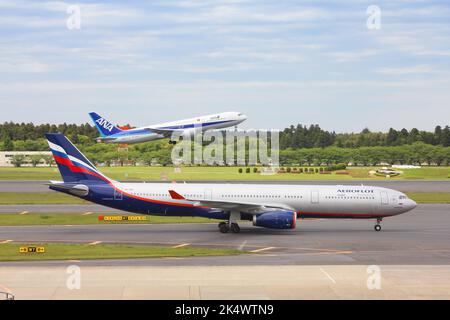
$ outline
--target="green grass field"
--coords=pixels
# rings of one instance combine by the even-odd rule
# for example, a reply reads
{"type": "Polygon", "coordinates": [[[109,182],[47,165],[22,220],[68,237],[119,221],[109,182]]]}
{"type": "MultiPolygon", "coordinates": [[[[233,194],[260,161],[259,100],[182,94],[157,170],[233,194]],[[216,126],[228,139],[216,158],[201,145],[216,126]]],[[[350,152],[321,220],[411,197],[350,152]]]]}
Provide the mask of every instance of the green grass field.
{"type": "Polygon", "coordinates": [[[84,215],[79,213],[67,214],[60,214],[56,213],[48,214],[35,214],[31,213],[27,214],[12,214],[0,214],[0,226],[36,225],[85,225],[98,224],[102,225],[113,224],[154,224],[177,223],[205,223],[216,222],[216,220],[198,217],[175,217],[153,216],[146,216],[148,220],[142,221],[122,221],[118,222],[114,221],[99,221],[98,218],[99,214],[84,215]]]}
{"type": "Polygon", "coordinates": [[[23,204],[88,204],[89,202],[76,197],[56,192],[52,192],[48,193],[0,193],[0,205],[23,204]]]}
{"type": "Polygon", "coordinates": [[[126,245],[99,244],[97,245],[75,244],[15,244],[7,243],[5,244],[0,244],[0,261],[19,261],[42,260],[59,260],[114,259],[139,258],[183,257],[204,256],[217,256],[242,254],[247,252],[243,251],[228,249],[186,247],[178,248],[150,246],[126,245]],[[24,246],[35,247],[45,247],[45,253],[20,253],[19,248],[24,246]]]}
{"type": "MultiPolygon", "coordinates": [[[[143,180],[160,181],[162,177],[166,177],[170,181],[175,180],[179,181],[198,180],[346,180],[359,179],[383,180],[387,178],[382,177],[370,176],[369,171],[379,169],[372,167],[365,167],[349,168],[349,175],[331,173],[333,174],[311,174],[287,173],[272,175],[264,175],[253,173],[239,173],[237,167],[182,167],[180,173],[175,172],[174,167],[101,167],[100,170],[106,175],[113,179],[120,180],[143,180]]],[[[56,167],[44,167],[34,168],[30,167],[14,168],[8,168],[2,167],[0,170],[0,180],[61,180],[59,172],[56,167]]],[[[408,169],[402,170],[405,174],[389,179],[430,179],[445,180],[450,178],[450,167],[424,167],[420,169],[408,169]]]]}
{"type": "Polygon", "coordinates": [[[431,203],[439,203],[450,204],[450,193],[407,193],[408,197],[409,197],[418,203],[424,203],[422,204],[431,203]]]}

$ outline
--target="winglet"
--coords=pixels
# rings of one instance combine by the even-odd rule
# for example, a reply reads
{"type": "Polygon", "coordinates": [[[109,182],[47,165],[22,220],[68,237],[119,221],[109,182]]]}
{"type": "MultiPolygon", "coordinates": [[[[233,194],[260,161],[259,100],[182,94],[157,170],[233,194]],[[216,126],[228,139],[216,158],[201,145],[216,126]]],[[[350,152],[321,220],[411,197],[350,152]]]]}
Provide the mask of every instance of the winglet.
{"type": "Polygon", "coordinates": [[[170,196],[171,194],[172,199],[177,200],[185,200],[185,198],[181,195],[175,191],[173,190],[169,190],[170,196]]]}

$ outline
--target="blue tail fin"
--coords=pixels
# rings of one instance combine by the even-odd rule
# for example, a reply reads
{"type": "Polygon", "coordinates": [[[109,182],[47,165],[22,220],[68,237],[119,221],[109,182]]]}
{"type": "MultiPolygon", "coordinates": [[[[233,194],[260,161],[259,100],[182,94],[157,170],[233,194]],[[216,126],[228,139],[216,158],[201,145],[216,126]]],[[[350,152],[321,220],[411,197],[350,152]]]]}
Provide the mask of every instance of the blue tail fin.
{"type": "Polygon", "coordinates": [[[99,132],[102,137],[106,137],[112,135],[122,132],[123,131],[116,126],[115,126],[107,120],[96,113],[94,112],[90,112],[89,114],[97,128],[99,132]]]}
{"type": "Polygon", "coordinates": [[[45,135],[54,158],[57,164],[64,182],[76,182],[85,181],[105,183],[109,183],[110,181],[107,177],[100,173],[90,161],[62,134],[58,133],[47,133],[45,135]]]}

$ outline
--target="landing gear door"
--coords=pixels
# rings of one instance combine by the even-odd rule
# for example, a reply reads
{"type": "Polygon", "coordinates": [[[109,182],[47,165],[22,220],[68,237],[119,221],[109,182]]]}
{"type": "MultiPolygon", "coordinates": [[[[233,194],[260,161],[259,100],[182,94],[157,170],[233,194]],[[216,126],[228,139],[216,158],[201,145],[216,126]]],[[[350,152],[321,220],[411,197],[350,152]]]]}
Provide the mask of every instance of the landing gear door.
{"type": "Polygon", "coordinates": [[[318,204],[319,202],[319,191],[315,190],[311,191],[311,203],[314,204],[318,204]]]}
{"type": "Polygon", "coordinates": [[[383,205],[387,205],[389,204],[389,200],[387,192],[383,191],[380,192],[381,198],[381,204],[383,205]]]}

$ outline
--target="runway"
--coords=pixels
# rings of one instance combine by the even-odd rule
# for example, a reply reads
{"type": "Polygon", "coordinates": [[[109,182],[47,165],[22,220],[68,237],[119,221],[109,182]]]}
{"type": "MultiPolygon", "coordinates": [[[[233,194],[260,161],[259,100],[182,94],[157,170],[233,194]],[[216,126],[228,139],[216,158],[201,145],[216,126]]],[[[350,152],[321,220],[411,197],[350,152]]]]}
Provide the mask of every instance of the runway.
{"type": "MultiPolygon", "coordinates": [[[[222,266],[253,265],[362,265],[366,264],[401,265],[450,265],[450,205],[420,205],[410,213],[386,219],[382,223],[384,231],[378,232],[373,231],[374,222],[370,220],[300,220],[295,230],[282,231],[257,228],[247,224],[241,224],[241,234],[222,234],[218,232],[216,223],[203,224],[107,225],[73,226],[36,226],[0,227],[0,240],[11,240],[19,242],[72,242],[87,243],[98,241],[105,243],[121,243],[172,246],[182,244],[193,246],[222,247],[239,249],[254,252],[247,255],[220,257],[204,257],[173,259],[99,260],[82,262],[83,265],[96,266],[222,266]]],[[[66,265],[65,261],[53,262],[2,262],[0,266],[9,266],[32,265],[43,266],[66,265]]]]}
{"type": "MultiPolygon", "coordinates": [[[[366,185],[389,188],[404,192],[450,192],[450,181],[440,180],[334,180],[305,180],[283,181],[237,181],[231,180],[213,181],[193,180],[186,183],[223,183],[236,184],[240,183],[251,184],[265,184],[304,185],[362,185],[360,184],[366,185]]],[[[40,193],[55,192],[50,190],[46,184],[49,181],[0,181],[0,192],[31,193],[40,193]]],[[[148,181],[144,183],[161,183],[161,181],[148,181]]]]}

